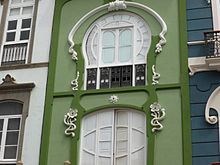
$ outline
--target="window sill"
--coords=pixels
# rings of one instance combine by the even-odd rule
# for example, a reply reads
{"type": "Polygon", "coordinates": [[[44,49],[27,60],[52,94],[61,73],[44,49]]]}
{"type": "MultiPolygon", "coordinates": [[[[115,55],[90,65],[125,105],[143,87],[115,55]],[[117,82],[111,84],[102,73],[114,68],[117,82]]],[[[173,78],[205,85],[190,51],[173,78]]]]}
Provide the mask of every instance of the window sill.
{"type": "Polygon", "coordinates": [[[202,57],[195,57],[191,58],[188,58],[188,66],[190,71],[189,75],[190,74],[191,76],[198,72],[207,71],[220,71],[220,57],[214,57],[210,58],[202,57]]]}
{"type": "Polygon", "coordinates": [[[20,64],[12,65],[4,66],[0,66],[0,71],[9,70],[24,69],[33,68],[48,67],[48,64],[50,63],[46,62],[42,62],[40,63],[34,63],[30,64],[32,63],[26,64],[20,64]]]}

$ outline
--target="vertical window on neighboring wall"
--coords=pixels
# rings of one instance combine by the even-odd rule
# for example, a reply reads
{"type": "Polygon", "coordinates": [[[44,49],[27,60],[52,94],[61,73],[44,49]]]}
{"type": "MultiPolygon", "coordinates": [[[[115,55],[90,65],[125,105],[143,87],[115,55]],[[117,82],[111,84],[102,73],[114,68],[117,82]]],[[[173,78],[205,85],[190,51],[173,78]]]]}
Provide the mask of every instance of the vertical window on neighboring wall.
{"type": "Polygon", "coordinates": [[[22,114],[22,110],[23,106],[21,103],[9,101],[3,101],[5,102],[0,102],[0,164],[15,164],[17,160],[18,149],[19,143],[19,139],[21,126],[22,114]]]}
{"type": "Polygon", "coordinates": [[[93,89],[108,88],[117,87],[132,86],[145,85],[146,81],[146,59],[148,51],[150,47],[151,41],[151,33],[150,29],[146,23],[141,17],[134,14],[129,13],[125,12],[116,12],[118,13],[108,14],[95,21],[93,25],[88,30],[84,40],[84,53],[87,57],[86,58],[86,76],[85,78],[87,83],[85,85],[87,89],[93,89]]]}
{"type": "Polygon", "coordinates": [[[9,0],[9,4],[7,14],[7,18],[5,24],[4,35],[1,48],[1,64],[2,66],[6,65],[17,64],[22,64],[26,63],[28,56],[27,57],[29,47],[31,32],[33,18],[34,6],[34,1],[36,0],[9,0]]]}
{"type": "Polygon", "coordinates": [[[92,113],[84,117],[82,121],[81,137],[80,160],[80,165],[125,165],[129,164],[131,165],[135,164],[140,165],[146,165],[146,117],[144,113],[139,111],[122,109],[116,110],[105,110],[92,113]]]}

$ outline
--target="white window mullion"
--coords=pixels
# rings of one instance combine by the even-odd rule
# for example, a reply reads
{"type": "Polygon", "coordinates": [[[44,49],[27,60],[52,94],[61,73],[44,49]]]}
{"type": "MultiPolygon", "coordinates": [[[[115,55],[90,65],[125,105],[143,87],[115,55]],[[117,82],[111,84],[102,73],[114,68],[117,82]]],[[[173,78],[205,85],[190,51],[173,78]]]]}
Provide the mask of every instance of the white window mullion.
{"type": "Polygon", "coordinates": [[[112,65],[120,63],[119,62],[119,58],[118,60],[119,56],[119,41],[120,29],[116,29],[115,32],[115,37],[116,35],[115,42],[115,61],[112,65]]]}
{"type": "Polygon", "coordinates": [[[213,26],[214,30],[220,30],[220,0],[212,0],[211,2],[212,6],[212,10],[213,22],[213,26]]]}
{"type": "Polygon", "coordinates": [[[7,134],[8,120],[8,118],[5,118],[4,121],[2,133],[2,137],[1,150],[1,157],[0,157],[2,161],[4,159],[5,149],[6,140],[7,134]]]}

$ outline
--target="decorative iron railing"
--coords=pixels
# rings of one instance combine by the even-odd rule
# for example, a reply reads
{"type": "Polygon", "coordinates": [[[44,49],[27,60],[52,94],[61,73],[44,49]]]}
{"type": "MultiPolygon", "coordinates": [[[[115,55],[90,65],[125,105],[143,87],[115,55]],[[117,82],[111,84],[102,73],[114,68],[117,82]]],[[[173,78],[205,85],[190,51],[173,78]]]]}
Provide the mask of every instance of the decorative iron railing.
{"type": "Polygon", "coordinates": [[[220,31],[212,31],[208,32],[204,32],[205,43],[207,54],[206,58],[213,58],[220,57],[220,31]]]}
{"type": "Polygon", "coordinates": [[[18,44],[6,45],[3,47],[3,51],[2,56],[1,66],[13,65],[18,64],[24,64],[26,60],[27,54],[27,43],[21,43],[23,44],[18,44]]]}
{"type": "Polygon", "coordinates": [[[220,165],[220,162],[212,162],[209,164],[214,165],[220,165]]]}

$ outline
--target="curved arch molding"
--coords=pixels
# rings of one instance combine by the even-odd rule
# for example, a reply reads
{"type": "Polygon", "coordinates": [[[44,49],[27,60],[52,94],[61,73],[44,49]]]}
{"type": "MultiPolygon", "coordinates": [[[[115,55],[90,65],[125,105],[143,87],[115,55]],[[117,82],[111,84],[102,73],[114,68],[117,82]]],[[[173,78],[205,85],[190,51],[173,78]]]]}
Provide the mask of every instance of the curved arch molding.
{"type": "Polygon", "coordinates": [[[68,41],[70,45],[69,50],[69,52],[73,60],[78,60],[77,53],[74,49],[74,46],[75,44],[73,40],[74,36],[76,32],[79,28],[88,18],[97,13],[103,10],[113,11],[122,10],[126,10],[127,7],[133,7],[144,10],[145,11],[151,15],[158,21],[160,25],[162,30],[159,35],[160,39],[158,43],[156,45],[155,53],[159,54],[160,53],[162,52],[162,46],[166,44],[166,40],[165,35],[167,32],[167,26],[166,24],[159,14],[152,9],[142,4],[134,2],[129,2],[117,0],[113,1],[115,2],[111,2],[108,4],[103,5],[96,8],[92,10],[82,17],[74,26],[70,32],[68,36],[68,41]]]}

